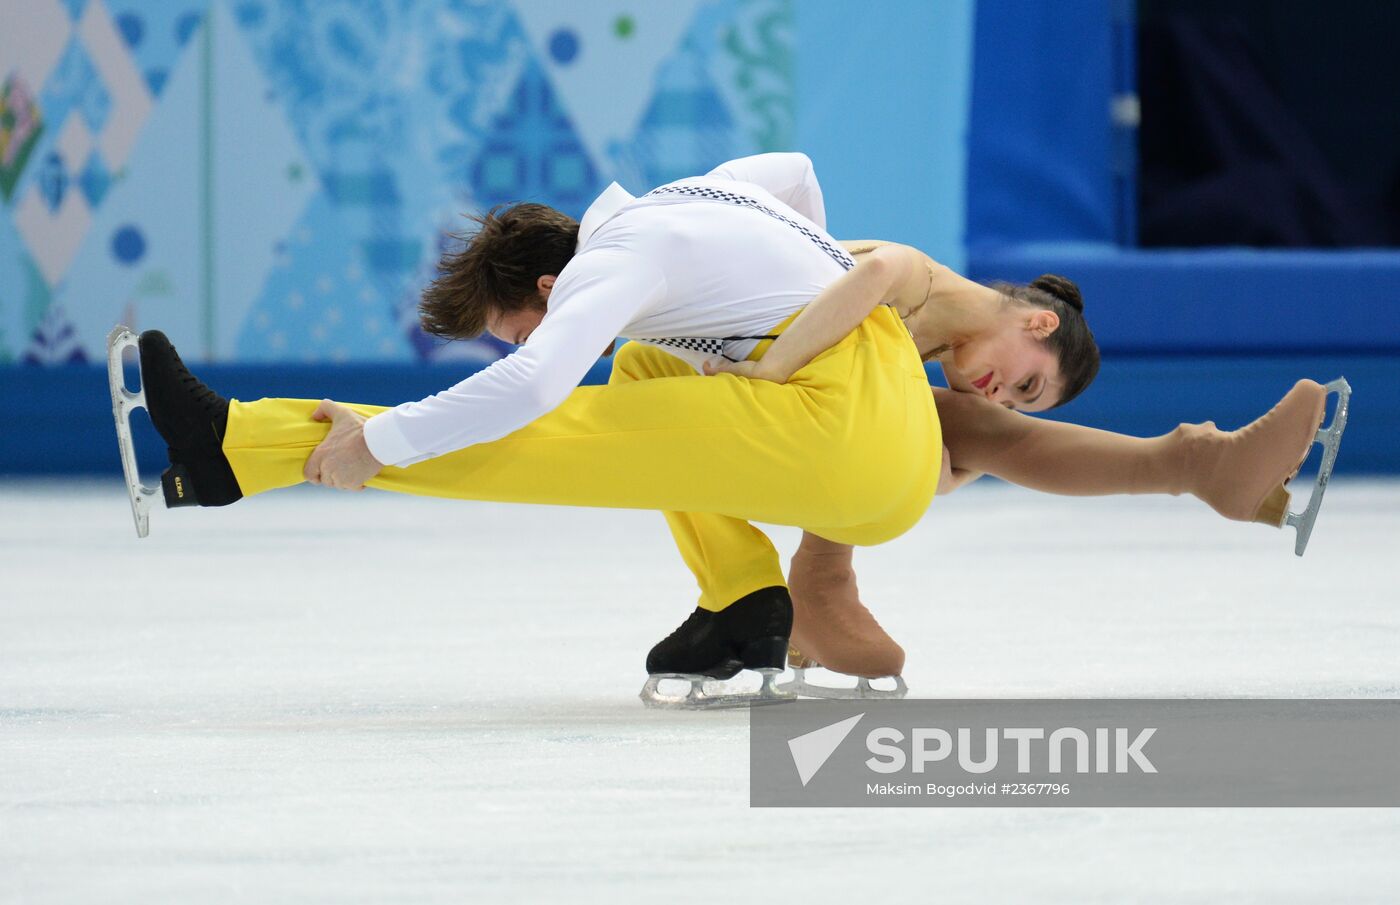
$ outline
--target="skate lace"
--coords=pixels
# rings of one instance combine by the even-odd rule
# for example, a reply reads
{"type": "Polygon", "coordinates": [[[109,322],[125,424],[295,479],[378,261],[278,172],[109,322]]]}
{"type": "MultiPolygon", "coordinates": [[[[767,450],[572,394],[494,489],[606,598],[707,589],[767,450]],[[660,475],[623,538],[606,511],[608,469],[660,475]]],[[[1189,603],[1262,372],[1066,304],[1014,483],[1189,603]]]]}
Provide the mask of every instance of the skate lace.
{"type": "Polygon", "coordinates": [[[192,389],[194,400],[207,411],[216,410],[222,401],[221,397],[186,369],[179,379],[183,386],[192,389]]]}
{"type": "Polygon", "coordinates": [[[669,641],[689,634],[689,630],[697,623],[705,619],[708,614],[698,609],[691,613],[689,617],[679,626],[668,635],[665,641],[669,641]]]}

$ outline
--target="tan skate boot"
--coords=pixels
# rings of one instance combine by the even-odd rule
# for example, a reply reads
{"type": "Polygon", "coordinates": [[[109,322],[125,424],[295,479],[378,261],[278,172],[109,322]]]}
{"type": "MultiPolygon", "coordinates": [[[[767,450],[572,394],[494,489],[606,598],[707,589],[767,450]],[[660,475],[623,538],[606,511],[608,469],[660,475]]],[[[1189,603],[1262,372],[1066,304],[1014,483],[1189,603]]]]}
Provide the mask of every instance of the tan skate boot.
{"type": "Polygon", "coordinates": [[[1226,518],[1284,526],[1290,500],[1286,485],[1297,473],[1309,452],[1325,413],[1327,389],[1312,380],[1301,380],[1267,413],[1242,429],[1231,432],[1220,432],[1211,421],[1198,425],[1182,425],[1173,432],[1183,451],[1182,483],[1177,492],[1191,492],[1226,518]]]}
{"type": "Polygon", "coordinates": [[[881,627],[870,612],[857,598],[836,601],[833,594],[825,593],[813,605],[799,604],[800,595],[794,594],[794,622],[788,665],[804,668],[819,666],[849,675],[876,678],[901,674],[906,652],[881,627]]]}
{"type": "Polygon", "coordinates": [[[794,617],[788,663],[794,670],[796,681],[780,688],[807,696],[853,698],[902,697],[907,690],[900,676],[906,656],[901,646],[887,634],[860,600],[849,555],[832,557],[804,555],[801,551],[793,558],[789,578],[789,590],[793,599],[794,617]],[[834,688],[814,685],[806,681],[805,670],[818,667],[859,678],[854,687],[834,688]],[[888,677],[894,681],[894,689],[872,688],[869,680],[888,677]]]}

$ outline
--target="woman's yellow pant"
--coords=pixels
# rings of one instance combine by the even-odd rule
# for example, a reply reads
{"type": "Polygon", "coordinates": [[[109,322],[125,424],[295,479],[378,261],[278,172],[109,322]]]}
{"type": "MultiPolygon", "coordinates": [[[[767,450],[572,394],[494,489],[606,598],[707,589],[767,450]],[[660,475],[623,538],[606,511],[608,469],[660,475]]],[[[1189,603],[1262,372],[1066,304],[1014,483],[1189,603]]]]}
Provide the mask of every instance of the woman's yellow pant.
{"type": "MultiPolygon", "coordinates": [[[[560,407],[508,436],[403,468],[386,467],[368,486],[419,495],[489,501],[662,510],[701,589],[701,606],[715,611],[758,588],[786,583],[772,543],[747,520],[801,527],[836,542],[870,546],[895,538],[916,523],[931,502],[938,480],[942,444],[937,416],[923,367],[903,325],[893,310],[881,305],[861,326],[782,385],[727,376],[703,377],[660,349],[632,342],[619,349],[608,387],[578,387],[560,407]]],[[[327,434],[330,425],[310,419],[318,400],[264,399],[231,404],[223,449],[245,496],[300,483],[306,459],[327,434]]],[[[350,405],[366,417],[385,410],[380,406],[350,405]]]]}

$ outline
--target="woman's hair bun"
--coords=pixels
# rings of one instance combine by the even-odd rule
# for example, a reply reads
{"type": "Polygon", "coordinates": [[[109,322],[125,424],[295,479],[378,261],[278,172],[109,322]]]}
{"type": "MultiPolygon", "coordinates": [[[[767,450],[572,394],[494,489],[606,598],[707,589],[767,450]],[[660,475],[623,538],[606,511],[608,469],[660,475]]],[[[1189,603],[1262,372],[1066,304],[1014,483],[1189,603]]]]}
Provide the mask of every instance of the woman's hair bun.
{"type": "Polygon", "coordinates": [[[1030,288],[1040,290],[1058,298],[1068,305],[1081,313],[1084,311],[1084,303],[1082,295],[1076,283],[1064,277],[1053,274],[1044,274],[1028,284],[1030,288]]]}

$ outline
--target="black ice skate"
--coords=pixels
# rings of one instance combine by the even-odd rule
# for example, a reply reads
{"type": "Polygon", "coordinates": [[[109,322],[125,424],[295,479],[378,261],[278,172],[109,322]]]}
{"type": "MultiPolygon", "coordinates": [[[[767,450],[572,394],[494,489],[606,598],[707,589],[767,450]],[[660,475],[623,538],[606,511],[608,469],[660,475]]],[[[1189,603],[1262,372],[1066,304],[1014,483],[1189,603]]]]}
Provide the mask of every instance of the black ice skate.
{"type": "Polygon", "coordinates": [[[130,427],[130,413],[137,408],[146,408],[156,429],[167,444],[170,466],[162,473],[161,484],[166,507],[227,505],[241,499],[242,494],[221,446],[227,422],[228,402],[189,373],[165,334],[147,330],[139,339],[124,326],[116,327],[108,337],[109,380],[120,453],[139,537],[147,536],[149,529],[149,508],[157,490],[141,484],[130,427]],[[137,348],[142,391],[134,393],[125,386],[121,357],[126,348],[137,348]]]}
{"type": "Polygon", "coordinates": [[[682,709],[709,709],[791,701],[794,696],[779,691],[774,683],[785,667],[792,624],[792,603],[785,587],[769,587],[749,594],[718,613],[697,608],[683,624],[653,648],[646,659],[649,677],[640,695],[646,706],[682,709]],[[756,670],[763,679],[759,690],[752,692],[717,692],[706,689],[707,680],[728,680],[744,669],[756,670]],[[665,694],[659,689],[662,681],[687,682],[688,690],[683,694],[665,694]]]}

